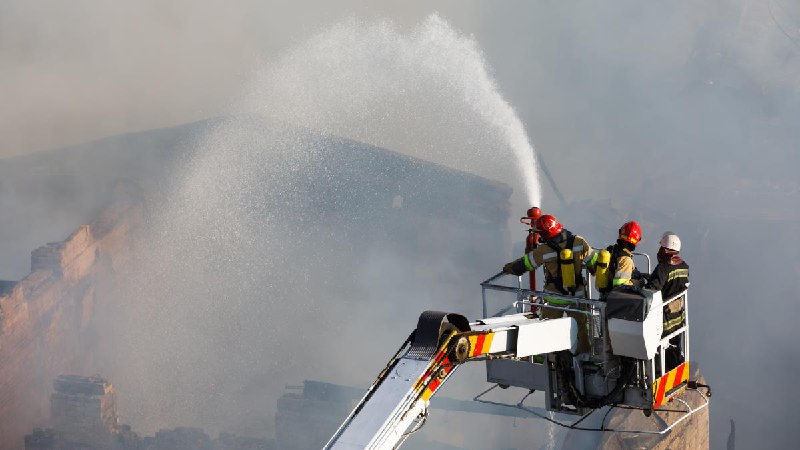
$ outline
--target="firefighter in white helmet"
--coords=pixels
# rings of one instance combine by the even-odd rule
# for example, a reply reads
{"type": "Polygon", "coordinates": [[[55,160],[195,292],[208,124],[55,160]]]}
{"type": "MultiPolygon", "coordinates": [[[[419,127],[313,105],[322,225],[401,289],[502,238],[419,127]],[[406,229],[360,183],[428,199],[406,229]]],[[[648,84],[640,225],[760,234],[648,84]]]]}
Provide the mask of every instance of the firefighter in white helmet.
{"type": "MultiPolygon", "coordinates": [[[[660,246],[657,256],[658,263],[653,272],[649,277],[645,288],[656,290],[660,290],[665,301],[671,299],[685,291],[689,283],[689,265],[680,257],[681,241],[677,234],[670,231],[663,234],[659,242],[660,246]]],[[[664,313],[664,335],[668,334],[683,324],[685,315],[683,298],[665,305],[664,313]]]]}
{"type": "Polygon", "coordinates": [[[679,255],[681,244],[680,238],[675,233],[668,231],[663,234],[659,242],[660,246],[657,256],[658,263],[654,271],[650,276],[646,287],[650,289],[661,290],[664,299],[672,298],[679,293],[685,291],[688,284],[689,267],[679,255]]]}

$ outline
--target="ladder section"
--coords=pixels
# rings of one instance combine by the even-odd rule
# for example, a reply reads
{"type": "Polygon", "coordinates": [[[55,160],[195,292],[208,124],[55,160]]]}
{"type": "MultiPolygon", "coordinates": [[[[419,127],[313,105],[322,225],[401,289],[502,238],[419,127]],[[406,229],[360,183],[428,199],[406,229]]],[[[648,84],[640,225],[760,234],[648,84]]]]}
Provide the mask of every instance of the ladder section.
{"type": "Polygon", "coordinates": [[[332,440],[326,448],[339,450],[360,449],[395,449],[413,430],[409,430],[413,422],[418,419],[426,412],[427,402],[422,398],[418,381],[423,378],[432,362],[410,358],[401,358],[385,376],[381,383],[357,413],[346,424],[341,433],[332,440]]]}
{"type": "Polygon", "coordinates": [[[468,320],[460,315],[434,311],[426,311],[421,314],[416,328],[378,376],[365,395],[329,441],[324,448],[338,450],[361,449],[390,449],[398,447],[408,435],[411,424],[426,413],[428,400],[433,393],[452,371],[455,365],[450,363],[445,353],[451,337],[461,331],[469,330],[468,320]]]}

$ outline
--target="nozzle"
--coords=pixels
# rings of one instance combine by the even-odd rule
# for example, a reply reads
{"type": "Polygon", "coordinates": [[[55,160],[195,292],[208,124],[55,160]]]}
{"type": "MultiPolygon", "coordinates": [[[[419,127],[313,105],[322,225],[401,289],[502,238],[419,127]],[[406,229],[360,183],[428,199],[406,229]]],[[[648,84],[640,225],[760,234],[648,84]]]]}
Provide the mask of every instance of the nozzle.
{"type": "Polygon", "coordinates": [[[530,208],[526,211],[526,216],[521,218],[520,221],[523,224],[532,227],[534,222],[540,217],[542,216],[542,212],[540,208],[535,206],[530,208]]]}

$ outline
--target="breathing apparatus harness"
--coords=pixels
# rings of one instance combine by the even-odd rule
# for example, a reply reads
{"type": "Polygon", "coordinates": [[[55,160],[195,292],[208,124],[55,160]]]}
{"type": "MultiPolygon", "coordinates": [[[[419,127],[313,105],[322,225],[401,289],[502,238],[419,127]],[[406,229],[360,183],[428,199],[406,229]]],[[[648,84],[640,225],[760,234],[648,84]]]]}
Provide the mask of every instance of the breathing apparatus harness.
{"type": "Polygon", "coordinates": [[[610,259],[607,264],[606,275],[605,273],[606,281],[606,286],[601,288],[597,287],[601,294],[605,294],[611,291],[613,287],[613,281],[615,277],[618,266],[618,261],[621,251],[618,245],[611,245],[606,248],[606,251],[610,253],[610,259]]]}
{"type": "Polygon", "coordinates": [[[572,249],[575,239],[575,235],[565,229],[564,232],[567,237],[563,248],[556,243],[553,238],[544,241],[545,244],[556,252],[558,268],[554,277],[549,271],[545,270],[546,284],[554,284],[560,293],[566,295],[574,295],[578,287],[576,282],[575,261],[572,253],[572,249]]]}
{"type": "Polygon", "coordinates": [[[623,250],[626,249],[631,252],[634,251],[626,246],[631,245],[626,242],[618,242],[617,244],[608,246],[606,249],[611,255],[606,272],[607,282],[607,286],[599,290],[601,294],[605,294],[609,292],[613,289],[613,281],[616,276],[619,258],[624,255],[623,250]]]}

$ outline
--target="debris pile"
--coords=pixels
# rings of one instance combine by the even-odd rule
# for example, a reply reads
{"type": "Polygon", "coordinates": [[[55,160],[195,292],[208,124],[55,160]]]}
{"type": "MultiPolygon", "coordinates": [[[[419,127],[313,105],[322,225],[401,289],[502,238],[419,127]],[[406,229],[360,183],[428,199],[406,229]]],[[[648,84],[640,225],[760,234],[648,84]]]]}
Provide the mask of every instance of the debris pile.
{"type": "Polygon", "coordinates": [[[55,392],[51,395],[51,429],[34,428],[33,432],[24,438],[25,450],[71,450],[76,449],[89,450],[275,450],[275,441],[255,438],[240,437],[222,432],[217,439],[212,439],[200,428],[179,427],[170,430],[163,429],[148,437],[141,437],[131,430],[130,426],[119,423],[116,393],[111,383],[99,376],[88,377],[72,375],[59,375],[53,383],[55,392]]]}

